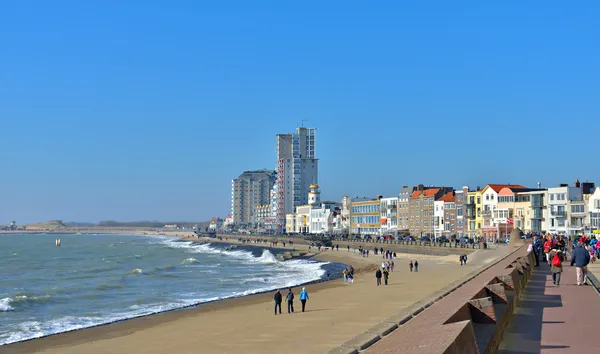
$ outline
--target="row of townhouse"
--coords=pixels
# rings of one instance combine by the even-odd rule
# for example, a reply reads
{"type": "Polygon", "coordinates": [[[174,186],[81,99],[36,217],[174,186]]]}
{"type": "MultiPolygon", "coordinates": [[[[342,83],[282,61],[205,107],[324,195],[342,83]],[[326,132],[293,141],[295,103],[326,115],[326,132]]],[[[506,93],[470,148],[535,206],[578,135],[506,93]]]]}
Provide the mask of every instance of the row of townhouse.
{"type": "Polygon", "coordinates": [[[331,202],[320,202],[318,186],[313,184],[309,193],[309,204],[297,207],[295,213],[286,215],[286,231],[297,233],[323,233],[371,235],[411,235],[415,237],[458,237],[485,238],[507,237],[515,227],[527,232],[547,232],[572,235],[581,233],[600,232],[600,187],[596,188],[593,182],[576,182],[571,186],[564,184],[550,188],[530,188],[514,184],[491,184],[472,190],[465,186],[457,190],[451,187],[423,186],[403,186],[396,197],[352,198],[344,196],[341,203],[331,202]]]}

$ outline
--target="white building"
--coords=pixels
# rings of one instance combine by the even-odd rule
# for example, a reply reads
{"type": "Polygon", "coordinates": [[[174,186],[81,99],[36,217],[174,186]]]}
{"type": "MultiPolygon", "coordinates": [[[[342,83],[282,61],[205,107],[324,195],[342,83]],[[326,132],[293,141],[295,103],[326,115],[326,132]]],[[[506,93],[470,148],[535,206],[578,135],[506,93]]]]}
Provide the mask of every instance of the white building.
{"type": "Polygon", "coordinates": [[[600,230],[600,187],[596,187],[594,193],[590,195],[588,203],[589,217],[589,225],[592,230],[600,230]]]}
{"type": "Polygon", "coordinates": [[[335,212],[340,210],[340,204],[333,202],[323,202],[318,205],[312,206],[310,218],[310,225],[309,232],[312,234],[330,234],[334,232],[334,227],[336,220],[336,215],[340,214],[335,212]]]}
{"type": "Polygon", "coordinates": [[[295,207],[308,204],[308,194],[311,184],[318,184],[318,160],[315,156],[316,128],[309,128],[301,127],[296,129],[296,133],[277,135],[277,169],[276,167],[277,178],[273,190],[271,207],[272,227],[281,231],[284,227],[286,219],[286,214],[293,213],[295,207]]]}
{"type": "Polygon", "coordinates": [[[569,235],[575,235],[582,232],[585,226],[586,212],[586,206],[584,201],[580,182],[576,181],[574,187],[567,184],[562,184],[558,187],[548,188],[549,202],[548,200],[550,218],[549,227],[549,231],[553,233],[557,233],[569,235]]]}
{"type": "Polygon", "coordinates": [[[390,197],[386,198],[380,198],[380,235],[392,235],[396,236],[398,231],[398,197],[390,197]]]}
{"type": "Polygon", "coordinates": [[[444,218],[445,202],[442,200],[434,201],[434,235],[436,239],[442,236],[444,231],[445,225],[444,218]]]}

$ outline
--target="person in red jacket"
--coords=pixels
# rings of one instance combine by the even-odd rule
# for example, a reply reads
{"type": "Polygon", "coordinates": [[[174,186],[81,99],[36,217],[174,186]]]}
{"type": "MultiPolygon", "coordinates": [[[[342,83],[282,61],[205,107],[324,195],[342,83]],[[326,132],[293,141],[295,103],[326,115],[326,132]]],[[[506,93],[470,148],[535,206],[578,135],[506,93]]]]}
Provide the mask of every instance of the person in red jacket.
{"type": "Polygon", "coordinates": [[[544,250],[546,258],[547,263],[550,264],[551,261],[549,256],[550,254],[550,252],[553,246],[553,242],[551,238],[549,237],[548,236],[544,244],[544,250]]]}

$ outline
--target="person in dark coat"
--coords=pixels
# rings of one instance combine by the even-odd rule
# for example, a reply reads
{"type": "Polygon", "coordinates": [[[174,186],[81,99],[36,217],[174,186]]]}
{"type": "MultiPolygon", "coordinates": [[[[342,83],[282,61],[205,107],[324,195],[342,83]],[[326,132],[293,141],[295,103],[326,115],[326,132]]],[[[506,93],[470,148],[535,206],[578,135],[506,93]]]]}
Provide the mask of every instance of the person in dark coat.
{"type": "Polygon", "coordinates": [[[587,279],[587,266],[590,261],[590,255],[588,251],[583,247],[583,242],[579,241],[577,246],[572,252],[571,262],[570,264],[571,266],[575,265],[577,274],[577,285],[579,286],[586,283],[587,279]]]}
{"type": "Polygon", "coordinates": [[[277,314],[277,310],[279,310],[279,314],[281,314],[282,295],[279,289],[275,291],[274,298],[274,311],[276,316],[277,314]]]}
{"type": "Polygon", "coordinates": [[[294,311],[293,303],[294,299],[294,292],[293,294],[291,287],[288,292],[286,297],[288,313],[293,313],[294,311]]]}
{"type": "Polygon", "coordinates": [[[381,284],[382,273],[381,269],[378,268],[375,274],[377,283],[377,286],[380,286],[381,284]]]}

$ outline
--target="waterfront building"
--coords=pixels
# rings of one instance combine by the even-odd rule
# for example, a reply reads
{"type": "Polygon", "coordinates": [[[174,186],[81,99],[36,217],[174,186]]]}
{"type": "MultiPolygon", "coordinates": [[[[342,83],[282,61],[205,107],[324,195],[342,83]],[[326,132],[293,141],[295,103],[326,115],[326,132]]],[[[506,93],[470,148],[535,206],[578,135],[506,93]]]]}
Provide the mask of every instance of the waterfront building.
{"type": "Polygon", "coordinates": [[[381,209],[380,201],[381,197],[378,196],[376,199],[366,200],[361,200],[353,201],[351,205],[352,220],[351,224],[352,234],[369,235],[378,235],[380,231],[380,207],[381,209]]]}
{"type": "Polygon", "coordinates": [[[426,236],[433,237],[435,236],[434,227],[435,227],[434,202],[445,194],[454,190],[450,187],[424,187],[420,184],[418,190],[412,193],[409,199],[409,226],[410,234],[414,237],[421,237],[426,236]]]}
{"type": "Polygon", "coordinates": [[[481,236],[482,214],[481,216],[482,200],[482,191],[479,186],[476,189],[476,190],[468,192],[468,203],[466,203],[466,207],[468,224],[468,229],[467,233],[469,238],[477,238],[481,236]]]}
{"type": "Polygon", "coordinates": [[[245,171],[236,179],[232,180],[232,193],[231,214],[233,223],[247,225],[253,222],[252,218],[257,206],[270,203],[270,193],[275,181],[275,172],[271,170],[258,170],[254,171],[245,171]]]}
{"type": "Polygon", "coordinates": [[[339,220],[336,224],[336,228],[335,232],[341,234],[350,234],[352,226],[351,225],[351,209],[352,199],[347,196],[342,196],[341,211],[339,216],[339,220]]]}
{"type": "Polygon", "coordinates": [[[459,239],[467,235],[468,229],[468,222],[466,216],[466,207],[465,205],[468,199],[469,188],[467,186],[463,186],[461,190],[455,191],[456,215],[456,226],[455,233],[457,238],[459,239]]]}
{"type": "Polygon", "coordinates": [[[589,221],[588,225],[589,225],[592,232],[596,230],[600,230],[600,187],[596,187],[595,191],[589,197],[588,203],[589,217],[589,221]]]}
{"type": "Polygon", "coordinates": [[[505,215],[504,211],[500,213],[495,212],[498,202],[498,192],[505,187],[510,187],[522,189],[526,189],[523,185],[500,184],[488,184],[483,189],[481,193],[482,197],[481,202],[482,207],[481,211],[482,221],[481,234],[483,237],[490,238],[498,236],[498,223],[502,222],[506,222],[507,215],[505,215]],[[496,220],[498,218],[500,222],[496,220]]]}
{"type": "Polygon", "coordinates": [[[316,128],[298,127],[295,133],[285,134],[277,134],[277,178],[272,190],[271,215],[271,227],[278,230],[283,230],[286,219],[286,214],[293,213],[295,207],[308,204],[307,198],[310,185],[318,183],[318,160],[315,156],[316,136],[316,128]]]}
{"type": "Polygon", "coordinates": [[[583,191],[590,192],[593,188],[595,184],[588,182],[584,183],[585,187],[577,180],[573,186],[566,184],[560,184],[558,187],[548,188],[550,216],[549,229],[550,232],[569,235],[575,235],[583,232],[585,228],[586,212],[586,204],[583,197],[583,191]]]}
{"type": "Polygon", "coordinates": [[[443,203],[442,208],[442,235],[451,238],[452,236],[456,236],[456,223],[457,219],[456,202],[455,192],[449,192],[437,200],[443,203]]]}
{"type": "Polygon", "coordinates": [[[434,201],[434,236],[436,239],[442,236],[444,229],[444,201],[440,199],[441,200],[438,200],[434,201]]]}
{"type": "Polygon", "coordinates": [[[270,204],[266,204],[264,205],[257,205],[255,208],[254,213],[252,218],[252,222],[255,228],[258,229],[262,230],[266,228],[267,222],[270,216],[270,204]]]}
{"type": "Polygon", "coordinates": [[[400,234],[410,234],[409,225],[409,215],[410,211],[409,204],[409,200],[412,193],[417,190],[417,186],[403,186],[399,192],[397,213],[398,215],[398,228],[400,234]]]}
{"type": "Polygon", "coordinates": [[[318,205],[312,205],[311,213],[310,218],[310,225],[309,229],[311,234],[330,234],[334,232],[334,228],[336,221],[336,216],[339,215],[341,204],[336,202],[329,202],[325,201],[327,202],[322,202],[318,205]]]}
{"type": "Polygon", "coordinates": [[[391,197],[387,198],[380,198],[380,235],[392,235],[396,236],[398,233],[398,209],[399,197],[391,197]]]}
{"type": "Polygon", "coordinates": [[[208,229],[214,231],[221,230],[223,226],[223,219],[222,219],[218,217],[215,217],[211,219],[208,229]]]}

